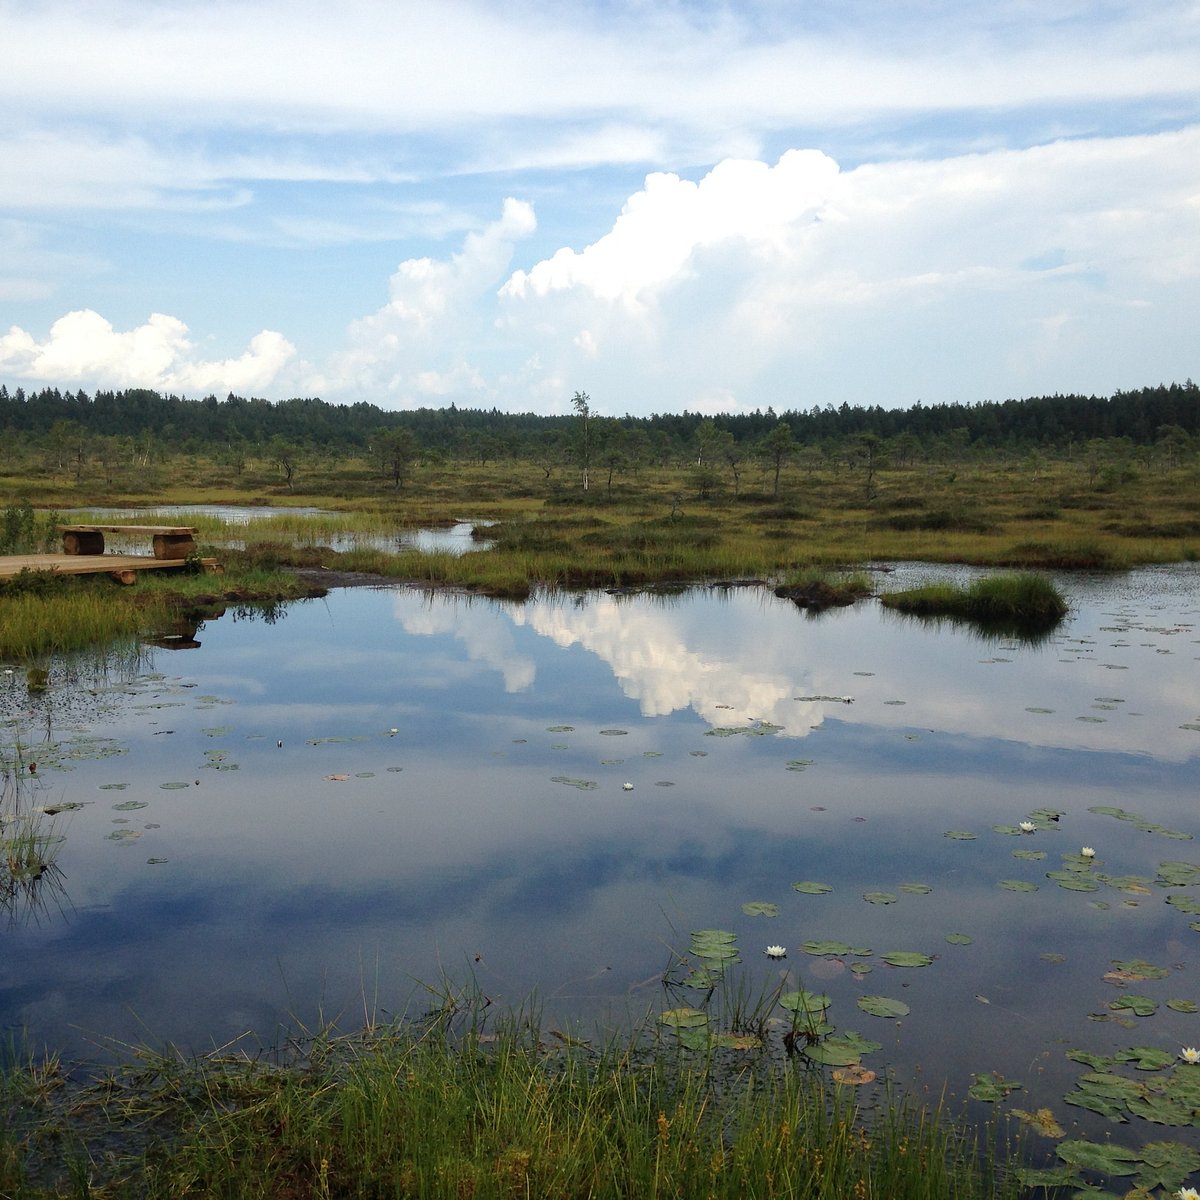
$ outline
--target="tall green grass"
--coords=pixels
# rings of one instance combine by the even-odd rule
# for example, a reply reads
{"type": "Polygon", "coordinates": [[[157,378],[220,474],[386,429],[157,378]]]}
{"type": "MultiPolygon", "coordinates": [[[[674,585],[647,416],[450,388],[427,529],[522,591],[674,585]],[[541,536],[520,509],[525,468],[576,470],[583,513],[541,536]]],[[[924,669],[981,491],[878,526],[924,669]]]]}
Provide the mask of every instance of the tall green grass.
{"type": "Polygon", "coordinates": [[[157,622],[165,621],[168,609],[165,604],[145,603],[138,605],[116,602],[111,586],[107,592],[77,584],[56,589],[52,594],[39,594],[35,591],[0,593],[0,658],[28,660],[59,652],[76,650],[99,644],[134,638],[157,622]]]}
{"type": "Polygon", "coordinates": [[[91,1087],[64,1096],[10,1083],[0,1094],[9,1098],[9,1143],[0,1140],[0,1194],[15,1197],[74,1196],[71,1164],[88,1163],[90,1195],[109,1197],[443,1197],[620,1200],[667,1197],[933,1200],[1013,1197],[1017,1192],[988,1143],[980,1143],[943,1112],[890,1101],[861,1105],[854,1090],[830,1086],[818,1070],[769,1056],[693,1056],[644,1032],[598,1045],[545,1032],[526,1014],[512,1014],[491,1034],[476,1026],[456,1035],[442,1022],[377,1026],[348,1038],[324,1030],[298,1047],[288,1063],[269,1056],[220,1054],[196,1061],[149,1053],[91,1087]],[[44,1121],[55,1124],[57,1168],[50,1171],[35,1133],[39,1106],[44,1121]],[[104,1148],[125,1147],[105,1162],[104,1148]]]}
{"type": "Polygon", "coordinates": [[[982,577],[966,587],[942,584],[886,594],[879,599],[884,606],[918,616],[946,616],[987,625],[1014,625],[1050,626],[1061,620],[1068,611],[1067,602],[1055,585],[1043,576],[1030,572],[982,577]]]}

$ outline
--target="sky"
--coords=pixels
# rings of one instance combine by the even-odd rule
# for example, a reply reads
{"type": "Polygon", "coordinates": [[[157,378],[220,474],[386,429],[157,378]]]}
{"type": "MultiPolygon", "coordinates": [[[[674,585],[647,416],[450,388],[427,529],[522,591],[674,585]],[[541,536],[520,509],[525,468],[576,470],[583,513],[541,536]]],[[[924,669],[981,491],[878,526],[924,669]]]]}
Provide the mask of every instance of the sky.
{"type": "Polygon", "coordinates": [[[392,409],[457,406],[561,414],[582,391],[601,415],[809,410],[814,406],[964,403],[1067,392],[1102,394],[1200,375],[1200,0],[468,0],[0,0],[0,382],[27,390],[147,387],[182,395],[307,396],[392,409]]]}

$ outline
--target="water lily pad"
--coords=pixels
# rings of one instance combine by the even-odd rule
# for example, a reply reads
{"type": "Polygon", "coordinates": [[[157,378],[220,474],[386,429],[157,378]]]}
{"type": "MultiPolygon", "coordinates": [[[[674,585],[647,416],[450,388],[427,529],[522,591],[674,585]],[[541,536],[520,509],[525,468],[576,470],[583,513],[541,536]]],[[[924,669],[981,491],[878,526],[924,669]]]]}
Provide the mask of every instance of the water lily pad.
{"type": "Polygon", "coordinates": [[[564,733],[574,731],[575,727],[571,725],[557,725],[553,726],[547,727],[547,732],[556,733],[564,733]]]}
{"type": "Polygon", "coordinates": [[[945,939],[948,943],[958,945],[968,945],[973,943],[973,939],[968,935],[961,933],[952,933],[946,935],[945,939]]]}
{"type": "Polygon", "coordinates": [[[716,727],[706,731],[706,736],[727,737],[740,735],[751,736],[767,736],[775,734],[782,730],[783,726],[764,721],[744,726],[734,727],[716,727]]]}
{"type": "Polygon", "coordinates": [[[1049,1108],[1043,1107],[1031,1113],[1018,1108],[1013,1108],[1012,1113],[1024,1124],[1044,1136],[1055,1138],[1061,1138],[1065,1136],[1065,1131],[1057,1121],[1049,1108]]]}
{"type": "Polygon", "coordinates": [[[1098,891],[1100,886],[1095,880],[1070,872],[1063,871],[1047,872],[1047,878],[1053,879],[1059,887],[1069,890],[1088,892],[1098,891]]]}
{"type": "Polygon", "coordinates": [[[607,729],[603,729],[599,731],[601,736],[625,736],[628,734],[627,730],[615,728],[611,728],[607,729]]]}
{"type": "Polygon", "coordinates": [[[173,790],[189,788],[192,785],[185,781],[172,781],[159,784],[161,789],[168,790],[173,790]]]}
{"type": "Polygon", "coordinates": [[[690,1007],[679,1007],[662,1013],[659,1019],[661,1023],[671,1028],[679,1029],[684,1028],[697,1028],[707,1025],[709,1018],[703,1011],[690,1007]]]}
{"type": "Polygon", "coordinates": [[[112,806],[114,811],[134,811],[148,807],[148,802],[142,801],[130,800],[112,806]]]}
{"type": "Polygon", "coordinates": [[[933,890],[931,886],[923,883],[904,883],[899,886],[899,891],[910,894],[929,894],[933,890]]]}
{"type": "Polygon", "coordinates": [[[731,944],[736,941],[736,934],[732,932],[718,929],[706,929],[698,931],[694,931],[691,935],[693,943],[706,943],[731,944]]]}
{"type": "Polygon", "coordinates": [[[878,1051],[882,1048],[882,1043],[865,1037],[860,1033],[854,1030],[847,1029],[831,1040],[856,1050],[861,1055],[869,1054],[878,1051]]]}
{"type": "Polygon", "coordinates": [[[1112,960],[1113,968],[1117,971],[1121,972],[1129,979],[1155,980],[1167,978],[1170,973],[1167,969],[1140,959],[1133,960],[1112,960]]]}
{"type": "Polygon", "coordinates": [[[1163,886],[1174,887],[1188,887],[1200,881],[1200,866],[1192,863],[1180,861],[1166,861],[1159,864],[1158,875],[1156,882],[1163,886]]]}
{"type": "Polygon", "coordinates": [[[749,1034],[720,1033],[713,1036],[713,1043],[721,1048],[736,1051],[750,1051],[759,1049],[762,1045],[762,1039],[755,1035],[749,1034]]]}
{"type": "Polygon", "coordinates": [[[886,1018],[898,1018],[908,1015],[911,1011],[909,1006],[901,1001],[881,996],[858,996],[856,1003],[861,1010],[871,1015],[886,1018]]]}
{"type": "Polygon", "coordinates": [[[742,904],[742,910],[747,916],[777,917],[779,913],[778,906],[774,903],[762,901],[755,901],[742,904]]]}
{"type": "Polygon", "coordinates": [[[847,955],[852,953],[852,948],[846,943],[834,940],[811,940],[804,942],[800,948],[806,953],[814,956],[847,955]]]}
{"type": "Polygon", "coordinates": [[[1157,1010],[1158,1005],[1156,1001],[1148,997],[1137,995],[1126,995],[1109,1003],[1108,1007],[1115,1011],[1132,1011],[1136,1016],[1143,1017],[1153,1015],[1157,1010]]]}
{"type": "Polygon", "coordinates": [[[897,967],[914,968],[924,967],[933,963],[934,959],[927,955],[919,952],[897,951],[881,955],[882,960],[889,965],[897,967]]]}
{"type": "Polygon", "coordinates": [[[865,892],[862,898],[870,903],[878,905],[887,905],[897,902],[897,897],[891,893],[879,891],[865,892]]]}
{"type": "Polygon", "coordinates": [[[1012,1091],[1020,1089],[1024,1086],[1017,1081],[1005,1078],[1001,1072],[994,1071],[989,1073],[979,1074],[973,1077],[975,1081],[968,1090],[970,1097],[983,1102],[995,1102],[1005,1099],[1012,1091]]]}
{"type": "Polygon", "coordinates": [[[1136,814],[1131,813],[1119,807],[1109,806],[1093,806],[1088,809],[1089,812],[1100,815],[1108,815],[1124,821],[1138,821],[1144,819],[1136,814]]]}
{"type": "Polygon", "coordinates": [[[831,1074],[834,1082],[846,1086],[861,1086],[873,1082],[876,1078],[876,1072],[865,1068],[859,1062],[834,1069],[831,1074]]]}
{"type": "Polygon", "coordinates": [[[790,771],[803,771],[813,764],[814,760],[810,759],[793,759],[786,762],[786,769],[790,771]]]}
{"type": "Polygon", "coordinates": [[[1157,1047],[1147,1046],[1139,1046],[1118,1052],[1113,1056],[1114,1062],[1126,1062],[1143,1071],[1158,1071],[1175,1065],[1177,1059],[1175,1054],[1157,1047]]]}
{"type": "Polygon", "coordinates": [[[123,790],[128,788],[129,784],[127,783],[111,783],[99,785],[100,790],[123,790]]]}
{"type": "Polygon", "coordinates": [[[1166,1007],[1173,1011],[1188,1014],[1192,1014],[1200,1011],[1200,1007],[1194,1001],[1182,999],[1171,999],[1166,1002],[1166,1007]]]}
{"type": "Polygon", "coordinates": [[[812,881],[800,881],[793,883],[792,888],[798,892],[805,894],[826,894],[833,890],[832,886],[824,883],[812,881]]]}
{"type": "Polygon", "coordinates": [[[862,1055],[853,1046],[834,1039],[828,1039],[812,1045],[805,1046],[803,1050],[805,1057],[812,1061],[823,1065],[842,1068],[859,1065],[862,1055]]]}
{"type": "Polygon", "coordinates": [[[1158,1187],[1168,1191],[1178,1191],[1189,1177],[1200,1168],[1200,1151],[1178,1142],[1161,1141],[1144,1144],[1140,1148],[1141,1167],[1137,1173],[1136,1182],[1140,1187],[1148,1191],[1158,1187]]]}
{"type": "Polygon", "coordinates": [[[1057,1149],[1058,1157],[1063,1161],[1076,1167],[1100,1172],[1109,1176],[1124,1176],[1133,1174],[1138,1170],[1139,1157],[1136,1152],[1108,1142],[1102,1144],[1077,1140],[1060,1143],[1057,1149]]]}
{"type": "Polygon", "coordinates": [[[968,831],[954,830],[943,833],[944,838],[952,840],[975,840],[977,835],[968,831]]]}
{"type": "Polygon", "coordinates": [[[1030,893],[1038,891],[1038,885],[1026,881],[1009,879],[998,881],[998,886],[1006,890],[1023,893],[1030,893]]]}
{"type": "Polygon", "coordinates": [[[598,783],[594,781],[583,779],[572,778],[564,776],[551,777],[551,782],[562,784],[576,788],[580,790],[594,790],[598,788],[598,783]]]}
{"type": "Polygon", "coordinates": [[[122,828],[113,831],[107,834],[105,839],[120,844],[132,843],[143,836],[142,831],[126,828],[122,828]]]}
{"type": "Polygon", "coordinates": [[[1022,849],[1012,851],[1012,857],[1025,861],[1039,861],[1043,860],[1048,856],[1045,851],[1022,849]]]}
{"type": "Polygon", "coordinates": [[[820,1016],[830,1005],[831,1001],[828,995],[814,993],[804,990],[785,992],[778,998],[780,1006],[794,1013],[810,1016],[820,1016]]]}

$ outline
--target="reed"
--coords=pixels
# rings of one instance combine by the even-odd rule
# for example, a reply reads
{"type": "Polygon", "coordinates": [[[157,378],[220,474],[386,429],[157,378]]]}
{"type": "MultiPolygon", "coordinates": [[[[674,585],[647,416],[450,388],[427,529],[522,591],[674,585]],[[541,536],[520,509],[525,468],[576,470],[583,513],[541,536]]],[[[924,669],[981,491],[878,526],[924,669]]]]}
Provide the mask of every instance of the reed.
{"type": "Polygon", "coordinates": [[[989,625],[1048,627],[1060,621],[1068,611],[1066,600],[1054,584],[1043,576],[1029,572],[984,577],[965,587],[945,584],[931,585],[902,592],[893,592],[880,597],[880,602],[886,607],[917,616],[944,616],[989,625]]]}
{"type": "Polygon", "coordinates": [[[60,652],[79,650],[93,645],[134,638],[157,622],[165,621],[168,610],[166,604],[155,604],[153,600],[136,605],[113,602],[113,587],[106,584],[104,592],[93,586],[69,586],[83,581],[66,581],[66,586],[58,587],[48,594],[35,591],[0,592],[0,657],[27,661],[60,652]]]}
{"type": "Polygon", "coordinates": [[[295,1046],[288,1062],[272,1055],[220,1053],[196,1061],[141,1051],[135,1062],[70,1095],[45,1095],[13,1081],[0,1090],[10,1108],[9,1128],[28,1133],[0,1141],[0,1190],[5,1196],[39,1198],[74,1195],[70,1163],[88,1163],[90,1194],[114,1198],[413,1196],[499,1198],[523,1196],[625,1200],[629,1197],[802,1197],[823,1200],[881,1196],[906,1200],[1013,1198],[1018,1190],[995,1156],[939,1107],[928,1111],[888,1096],[870,1106],[799,1063],[767,1056],[693,1057],[646,1031],[600,1043],[544,1033],[533,1014],[519,1011],[488,1033],[477,1023],[458,1031],[446,1019],[376,1026],[347,1037],[325,1029],[295,1046]],[[39,1108],[43,1121],[55,1122],[57,1170],[50,1170],[28,1115],[39,1108]]]}

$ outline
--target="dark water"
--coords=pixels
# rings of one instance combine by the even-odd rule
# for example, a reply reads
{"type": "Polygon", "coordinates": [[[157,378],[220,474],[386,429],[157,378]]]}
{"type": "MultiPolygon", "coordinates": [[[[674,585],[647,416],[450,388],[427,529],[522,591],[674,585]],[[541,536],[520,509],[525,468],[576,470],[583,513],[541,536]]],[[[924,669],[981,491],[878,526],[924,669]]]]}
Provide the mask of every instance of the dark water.
{"type": "MultiPolygon", "coordinates": [[[[595,594],[512,605],[401,590],[349,590],[291,608],[275,623],[226,616],[198,631],[199,648],[99,666],[55,666],[45,693],[29,693],[22,670],[0,676],[6,755],[17,736],[40,767],[20,785],[24,805],[59,807],[57,873],[10,899],[0,918],[0,1025],[67,1052],[95,1058],[114,1040],[211,1048],[243,1033],[338,1016],[345,1024],[422,1005],[423,985],[472,980],[500,1005],[537,997],[552,1020],[582,1025],[634,1018],[665,1003],[659,978],[696,928],[736,932],[742,961],[730,969],[755,988],[788,971],[791,983],[831,995],[830,1021],[884,1043],[865,1065],[962,1097],[975,1073],[997,1071],[1022,1083],[1021,1106],[1051,1105],[1065,1123],[1088,1115],[1060,1103],[1080,1069],[1064,1052],[1150,1044],[1172,1052],[1200,1041],[1200,1014],[1169,1010],[1167,1000],[1200,1002],[1200,932],[1154,880],[1162,861],[1200,862],[1200,571],[1188,566],[1105,578],[1063,577],[1073,613],[1052,639],[1036,646],[895,618],[871,601],[815,619],[760,590],[699,590],[671,599],[595,594]],[[1096,849],[1094,871],[1146,879],[1143,890],[1068,891],[1046,876],[1086,845],[1096,849]],[[867,975],[799,947],[826,938],[866,950],[867,975]],[[1138,959],[1167,968],[1167,978],[1124,984],[1103,979],[1115,962],[1138,959]],[[901,998],[912,1013],[896,1022],[859,1011],[860,994],[901,998]],[[1154,1015],[1133,1018],[1108,1007],[1130,992],[1158,1001],[1154,1015]],[[1040,808],[1062,813],[1032,834],[999,833],[1040,808]],[[888,967],[881,955],[899,949],[933,957],[923,969],[888,967]],[[778,917],[746,916],[744,903],[777,904],[778,917]],[[833,886],[824,896],[792,889],[805,879],[833,886]],[[1150,828],[1090,809],[1120,808],[1150,828]],[[1005,890],[1004,879],[1038,885],[1032,893],[1005,890]],[[763,954],[775,942],[789,949],[781,964],[763,954]]],[[[923,574],[909,567],[884,586],[923,574]]]]}

